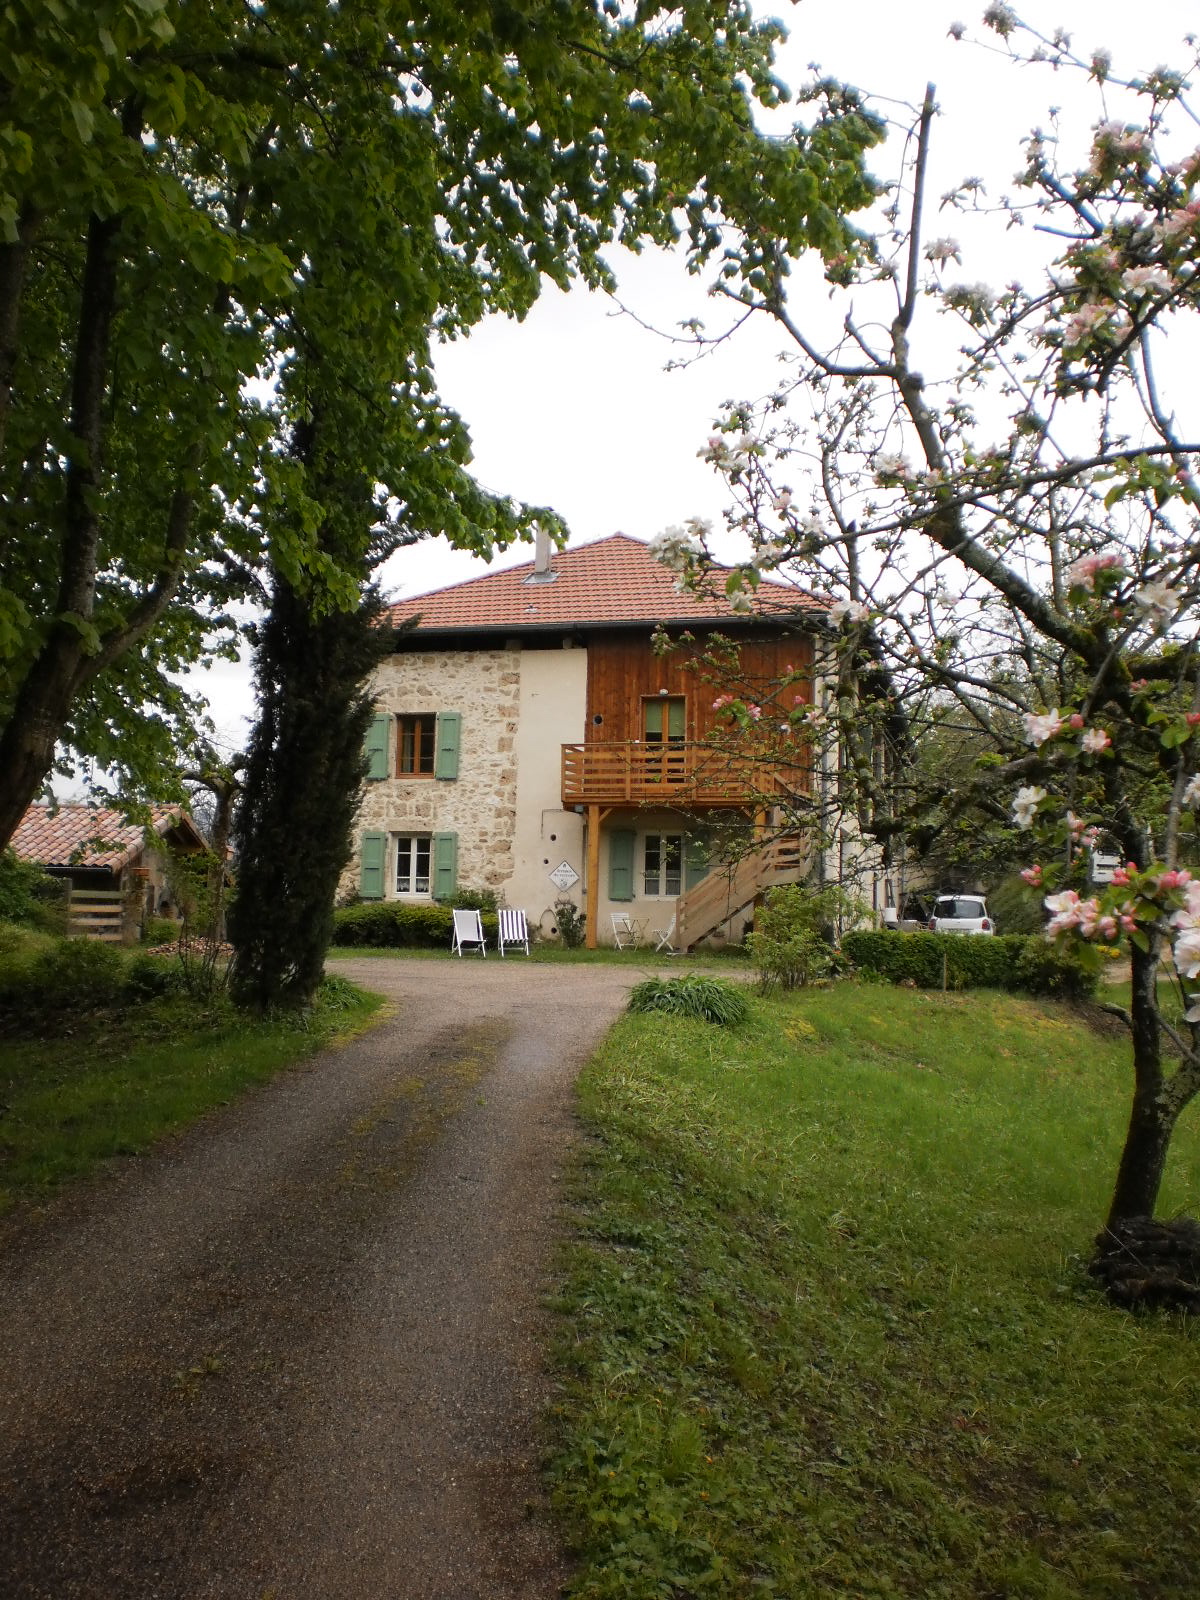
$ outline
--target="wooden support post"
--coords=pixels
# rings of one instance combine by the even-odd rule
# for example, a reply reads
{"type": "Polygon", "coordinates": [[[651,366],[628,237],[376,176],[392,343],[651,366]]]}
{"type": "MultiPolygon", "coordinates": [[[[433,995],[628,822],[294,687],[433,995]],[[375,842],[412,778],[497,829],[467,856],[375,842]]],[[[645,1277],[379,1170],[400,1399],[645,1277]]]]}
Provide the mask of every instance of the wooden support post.
{"type": "Polygon", "coordinates": [[[586,920],[586,948],[595,950],[598,946],[600,879],[600,838],[601,810],[599,806],[593,805],[588,808],[587,821],[588,836],[587,845],[587,897],[586,920]]]}

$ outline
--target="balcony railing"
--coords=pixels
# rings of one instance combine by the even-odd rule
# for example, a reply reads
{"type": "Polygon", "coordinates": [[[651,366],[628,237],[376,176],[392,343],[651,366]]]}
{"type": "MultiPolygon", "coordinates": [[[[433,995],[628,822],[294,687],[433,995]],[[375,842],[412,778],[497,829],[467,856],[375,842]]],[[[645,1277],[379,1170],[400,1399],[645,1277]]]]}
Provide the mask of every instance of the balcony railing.
{"type": "Polygon", "coordinates": [[[809,792],[810,772],[800,764],[781,767],[735,757],[704,743],[651,743],[633,742],[568,744],[562,747],[562,804],[658,804],[670,807],[695,805],[744,806],[788,792],[809,792]]]}

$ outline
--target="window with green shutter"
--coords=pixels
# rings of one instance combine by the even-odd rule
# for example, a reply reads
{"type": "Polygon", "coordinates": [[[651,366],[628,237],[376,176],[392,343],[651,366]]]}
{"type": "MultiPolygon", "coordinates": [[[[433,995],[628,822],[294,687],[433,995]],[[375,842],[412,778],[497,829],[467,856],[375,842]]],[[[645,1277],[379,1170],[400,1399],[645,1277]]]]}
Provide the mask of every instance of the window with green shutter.
{"type": "Polygon", "coordinates": [[[609,831],[609,898],[614,901],[631,901],[634,897],[634,863],[636,835],[632,829],[614,829],[609,831]]]}
{"type": "Polygon", "coordinates": [[[360,894],[363,899],[384,899],[387,834],[368,831],[362,835],[360,851],[360,894]]]}
{"type": "Polygon", "coordinates": [[[449,900],[457,889],[457,833],[437,833],[433,837],[433,897],[437,900],[449,900]]]}
{"type": "Polygon", "coordinates": [[[461,713],[440,712],[437,719],[437,745],[434,775],[439,780],[457,780],[459,769],[459,755],[461,728],[461,713]]]}
{"type": "Polygon", "coordinates": [[[365,752],[367,767],[367,778],[372,781],[386,779],[389,775],[388,757],[389,753],[389,731],[392,718],[385,713],[374,717],[367,733],[365,752]]]}

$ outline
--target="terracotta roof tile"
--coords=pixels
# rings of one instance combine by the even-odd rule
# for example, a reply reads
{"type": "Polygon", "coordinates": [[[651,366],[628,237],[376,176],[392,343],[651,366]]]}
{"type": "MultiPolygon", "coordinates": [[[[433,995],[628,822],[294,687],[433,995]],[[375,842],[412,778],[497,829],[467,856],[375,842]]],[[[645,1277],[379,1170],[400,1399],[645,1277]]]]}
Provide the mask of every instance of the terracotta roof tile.
{"type": "Polygon", "coordinates": [[[397,602],[390,609],[390,619],[398,623],[419,615],[419,632],[517,631],[562,626],[582,627],[627,624],[745,622],[816,607],[812,597],[779,581],[764,582],[758,590],[752,615],[734,612],[726,599],[676,592],[672,573],[651,554],[648,544],[621,533],[554,554],[550,564],[553,580],[532,580],[534,561],[397,602]]]}
{"type": "MultiPolygon", "coordinates": [[[[43,803],[32,806],[25,814],[10,843],[18,857],[49,867],[63,868],[73,866],[119,870],[140,854],[145,834],[142,824],[131,824],[116,810],[69,802],[53,808],[43,803]]],[[[151,808],[151,826],[160,836],[185,816],[180,806],[159,806],[151,808]]]]}

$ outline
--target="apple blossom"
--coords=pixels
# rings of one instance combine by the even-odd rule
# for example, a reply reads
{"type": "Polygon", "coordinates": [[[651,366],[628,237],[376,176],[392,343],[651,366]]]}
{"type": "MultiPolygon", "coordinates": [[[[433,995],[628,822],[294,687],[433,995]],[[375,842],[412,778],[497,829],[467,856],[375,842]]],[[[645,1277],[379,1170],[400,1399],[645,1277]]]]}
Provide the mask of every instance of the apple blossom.
{"type": "Polygon", "coordinates": [[[1200,773],[1192,775],[1184,790],[1181,803],[1186,807],[1195,808],[1200,805],[1200,773]]]}
{"type": "Polygon", "coordinates": [[[1017,791],[1012,804],[1013,815],[1017,826],[1023,831],[1030,829],[1039,803],[1046,798],[1047,790],[1037,786],[1024,786],[1017,791]]]}
{"type": "Polygon", "coordinates": [[[1129,267],[1122,273],[1121,282],[1123,287],[1139,298],[1153,292],[1169,292],[1174,286],[1174,280],[1171,274],[1163,267],[1151,265],[1129,267]]]}
{"type": "Polygon", "coordinates": [[[1120,569],[1124,563],[1120,554],[1115,552],[1103,552],[1081,556],[1066,569],[1065,576],[1069,587],[1077,587],[1091,593],[1094,589],[1096,577],[1101,572],[1107,570],[1120,569]]]}
{"type": "Polygon", "coordinates": [[[1059,708],[1044,714],[1024,713],[1025,739],[1035,747],[1039,747],[1060,732],[1063,726],[1063,719],[1059,708]]]}
{"type": "Polygon", "coordinates": [[[838,627],[843,623],[855,624],[865,621],[869,615],[869,608],[864,603],[852,600],[837,601],[830,607],[829,614],[831,622],[838,627]]]}
{"type": "Polygon", "coordinates": [[[1020,876],[1025,883],[1033,887],[1039,887],[1043,881],[1043,869],[1039,863],[1020,871],[1020,876]]]}
{"type": "Polygon", "coordinates": [[[1177,611],[1180,599],[1179,591],[1173,588],[1162,578],[1146,584],[1134,594],[1133,599],[1135,604],[1146,613],[1149,618],[1160,624],[1170,619],[1177,611]]]}
{"type": "Polygon", "coordinates": [[[1111,739],[1108,733],[1102,729],[1087,729],[1083,734],[1080,742],[1082,750],[1089,754],[1098,754],[1111,746],[1111,739]]]}

